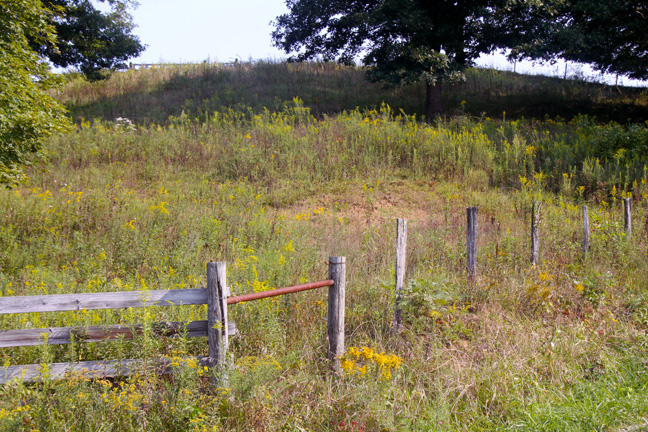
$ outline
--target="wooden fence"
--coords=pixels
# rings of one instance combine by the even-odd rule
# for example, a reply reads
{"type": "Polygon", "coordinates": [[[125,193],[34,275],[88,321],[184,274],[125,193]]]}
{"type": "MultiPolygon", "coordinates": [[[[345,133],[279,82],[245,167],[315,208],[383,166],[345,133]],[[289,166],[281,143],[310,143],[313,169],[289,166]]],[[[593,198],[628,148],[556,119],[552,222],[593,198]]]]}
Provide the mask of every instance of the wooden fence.
{"type": "MultiPolygon", "coordinates": [[[[228,320],[227,305],[328,286],[328,319],[327,332],[328,340],[327,355],[332,372],[340,374],[340,358],[344,353],[344,318],[346,257],[329,257],[329,280],[321,281],[263,292],[231,297],[226,282],[226,263],[207,263],[207,288],[174,290],[120,292],[19,297],[0,297],[0,314],[124,308],[133,307],[208,304],[207,320],[184,323],[176,322],[159,323],[152,326],[152,331],[159,336],[208,337],[209,356],[197,358],[201,364],[213,369],[213,383],[217,383],[231,335],[237,330],[228,320]]],[[[131,337],[144,331],[143,324],[127,325],[116,325],[30,329],[0,331],[0,348],[46,344],[65,344],[74,342],[93,342],[131,337]]],[[[0,370],[0,384],[12,379],[35,380],[41,378],[45,369],[50,378],[63,378],[68,372],[85,371],[97,376],[113,376],[126,375],[143,364],[142,360],[123,359],[104,361],[89,361],[77,363],[58,363],[45,366],[39,364],[12,366],[0,370]]],[[[401,304],[405,279],[407,232],[407,220],[398,218],[395,275],[396,295],[391,334],[398,333],[401,328],[402,311],[401,304]]],[[[467,270],[469,283],[474,283],[477,276],[478,207],[467,207],[467,270]]],[[[539,259],[540,241],[539,227],[541,203],[534,201],[531,214],[531,264],[536,265],[539,259]]],[[[587,206],[583,206],[583,251],[587,255],[590,245],[590,226],[587,206]]],[[[624,198],[625,235],[629,238],[632,231],[631,198],[624,198]]],[[[148,367],[159,373],[171,372],[171,363],[167,358],[148,362],[148,367]]]]}
{"type": "MultiPolygon", "coordinates": [[[[344,318],[346,257],[329,257],[329,280],[322,281],[229,298],[230,291],[226,283],[226,263],[220,262],[207,264],[207,287],[191,289],[115,292],[11,297],[0,297],[0,314],[74,311],[155,306],[190,305],[208,305],[207,320],[187,322],[168,322],[152,324],[151,331],[156,335],[168,337],[208,337],[209,355],[197,359],[201,365],[209,367],[212,372],[212,383],[217,384],[229,342],[229,336],[237,332],[234,323],[228,321],[227,305],[328,286],[328,340],[327,355],[332,371],[340,373],[339,357],[344,353],[344,318]]],[[[16,378],[27,382],[44,378],[59,379],[72,372],[83,373],[90,377],[111,377],[128,375],[143,368],[158,373],[172,372],[171,359],[162,358],[153,360],[122,359],[68,363],[18,365],[0,368],[0,384],[16,378]]],[[[5,330],[0,331],[0,348],[26,346],[97,342],[107,340],[130,339],[144,331],[144,324],[114,325],[5,330]]]]}
{"type": "MultiPolygon", "coordinates": [[[[137,70],[143,69],[158,68],[181,67],[198,65],[203,63],[129,63],[128,69],[137,70]]],[[[237,61],[231,62],[206,63],[210,65],[215,65],[223,67],[230,67],[245,63],[237,61]]]]}
{"type": "MultiPolygon", "coordinates": [[[[401,327],[402,312],[400,304],[402,300],[405,277],[406,261],[407,227],[407,219],[397,219],[396,238],[395,290],[396,294],[394,308],[394,317],[392,323],[391,334],[398,333],[401,327]]],[[[468,282],[473,284],[477,275],[477,269],[478,207],[467,207],[466,212],[467,219],[466,242],[466,250],[467,254],[466,267],[468,282]]],[[[538,201],[533,201],[532,205],[530,235],[531,241],[530,262],[533,267],[539,263],[540,241],[540,234],[539,229],[542,204],[538,201]]],[[[588,206],[582,206],[583,228],[583,249],[585,255],[589,252],[591,240],[588,206]]],[[[629,240],[632,233],[631,198],[623,198],[624,224],[624,233],[629,240]]]]}

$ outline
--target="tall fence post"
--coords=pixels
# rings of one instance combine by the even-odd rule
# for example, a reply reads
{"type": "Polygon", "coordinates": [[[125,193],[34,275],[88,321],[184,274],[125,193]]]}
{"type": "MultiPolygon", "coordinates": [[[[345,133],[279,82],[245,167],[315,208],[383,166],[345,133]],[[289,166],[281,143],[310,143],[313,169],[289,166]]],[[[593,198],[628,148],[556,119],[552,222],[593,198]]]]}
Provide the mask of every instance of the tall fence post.
{"type": "Polygon", "coordinates": [[[588,210],[588,206],[582,206],[583,222],[584,233],[583,246],[584,254],[588,253],[590,244],[590,227],[588,210]]]}
{"type": "Polygon", "coordinates": [[[532,266],[536,266],[538,262],[539,252],[539,226],[541,203],[538,201],[533,201],[532,211],[531,226],[531,262],[532,266]]]}
{"type": "Polygon", "coordinates": [[[208,324],[207,329],[209,357],[207,362],[211,372],[211,384],[214,388],[218,384],[227,346],[228,336],[227,323],[226,286],[226,262],[221,262],[215,263],[210,261],[207,265],[207,303],[208,309],[207,318],[208,324]]]}
{"type": "Polygon", "coordinates": [[[396,256],[395,279],[395,290],[396,294],[394,315],[392,325],[391,333],[396,334],[400,332],[401,328],[402,314],[402,310],[400,306],[403,294],[405,274],[406,264],[407,232],[407,219],[397,218],[397,241],[396,256]]]}
{"type": "Polygon", "coordinates": [[[476,206],[467,208],[467,264],[468,276],[471,281],[474,281],[477,271],[477,237],[478,221],[477,223],[478,208],[476,206]]]}
{"type": "Polygon", "coordinates": [[[341,375],[340,358],[344,353],[345,347],[344,336],[345,338],[345,328],[344,324],[345,310],[346,257],[329,257],[329,279],[333,280],[334,284],[329,286],[328,297],[328,321],[327,325],[328,343],[328,347],[327,356],[329,360],[331,370],[337,375],[341,375]]]}
{"type": "Polygon", "coordinates": [[[230,294],[226,281],[226,262],[217,262],[216,265],[219,304],[221,309],[221,327],[222,347],[221,358],[224,359],[229,347],[229,327],[227,305],[227,299],[230,294]]]}
{"type": "Polygon", "coordinates": [[[632,198],[623,198],[624,206],[624,225],[626,237],[630,239],[632,231],[631,207],[632,205],[632,198]]]}

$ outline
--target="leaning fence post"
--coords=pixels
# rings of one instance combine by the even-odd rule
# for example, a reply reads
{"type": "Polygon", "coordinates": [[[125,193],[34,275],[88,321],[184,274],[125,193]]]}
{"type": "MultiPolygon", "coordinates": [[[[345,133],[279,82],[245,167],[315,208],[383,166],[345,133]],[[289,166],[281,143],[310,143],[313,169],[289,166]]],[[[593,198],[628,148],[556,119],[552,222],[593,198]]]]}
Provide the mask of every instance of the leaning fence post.
{"type": "Polygon", "coordinates": [[[632,198],[623,198],[624,206],[624,225],[626,237],[630,240],[632,229],[631,209],[632,203],[632,198]]]}
{"type": "Polygon", "coordinates": [[[216,386],[219,380],[219,376],[225,353],[224,341],[227,337],[226,329],[223,338],[223,328],[227,329],[227,324],[224,321],[224,314],[222,289],[226,284],[226,264],[222,262],[215,263],[210,261],[207,265],[207,302],[208,308],[207,319],[208,323],[207,330],[209,354],[208,355],[207,365],[210,369],[211,373],[211,385],[216,386]]]}
{"type": "Polygon", "coordinates": [[[584,205],[582,208],[583,220],[584,234],[583,247],[584,253],[588,253],[590,244],[590,227],[588,211],[588,206],[584,205]]]}
{"type": "Polygon", "coordinates": [[[538,201],[533,201],[532,211],[531,228],[531,263],[534,267],[537,265],[539,253],[539,233],[538,231],[540,215],[541,203],[538,201]]]}
{"type": "Polygon", "coordinates": [[[391,333],[396,334],[401,331],[402,311],[400,304],[403,293],[406,264],[407,230],[407,219],[397,218],[397,241],[396,256],[395,279],[395,290],[396,294],[394,315],[392,325],[391,333]]]}
{"type": "Polygon", "coordinates": [[[328,338],[328,347],[327,356],[329,360],[331,370],[337,375],[341,375],[340,358],[344,354],[345,346],[344,340],[345,332],[344,320],[345,312],[345,290],[346,268],[346,257],[329,257],[329,279],[333,280],[334,284],[329,286],[328,299],[328,322],[327,326],[328,338]]]}
{"type": "Polygon", "coordinates": [[[477,271],[477,234],[478,224],[477,220],[478,208],[476,206],[467,208],[467,264],[468,276],[471,281],[474,281],[477,271]]]}

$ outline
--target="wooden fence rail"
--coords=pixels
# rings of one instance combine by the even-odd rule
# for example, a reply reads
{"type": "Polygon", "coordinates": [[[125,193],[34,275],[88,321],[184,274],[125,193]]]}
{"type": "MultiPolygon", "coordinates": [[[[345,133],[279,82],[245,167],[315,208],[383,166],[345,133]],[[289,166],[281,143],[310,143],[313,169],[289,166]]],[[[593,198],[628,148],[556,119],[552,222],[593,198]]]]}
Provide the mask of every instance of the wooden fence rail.
{"type": "MultiPolygon", "coordinates": [[[[43,345],[44,344],[53,345],[68,344],[73,342],[78,343],[98,342],[104,340],[132,339],[136,335],[142,335],[145,327],[141,324],[135,324],[127,325],[120,324],[116,325],[101,325],[81,327],[62,327],[11,330],[0,332],[0,348],[43,345]]],[[[176,336],[189,337],[207,337],[207,320],[187,322],[162,322],[153,324],[150,329],[154,335],[167,337],[176,336]]],[[[230,332],[236,332],[234,323],[229,323],[230,332]]]]}
{"type": "MultiPolygon", "coordinates": [[[[327,356],[333,373],[340,374],[340,358],[344,353],[344,319],[346,257],[329,257],[329,279],[275,290],[232,297],[226,283],[226,263],[207,263],[207,288],[188,289],[11,297],[0,297],[0,314],[7,314],[124,308],[135,307],[208,304],[208,319],[201,321],[156,323],[151,326],[151,332],[160,336],[208,337],[209,356],[197,358],[198,362],[213,369],[213,383],[217,382],[229,344],[229,336],[236,332],[235,324],[228,322],[227,305],[328,286],[327,356]]],[[[27,329],[0,331],[0,348],[78,342],[94,342],[133,337],[144,332],[143,324],[27,329]]],[[[169,373],[172,369],[168,358],[149,361],[123,359],[119,360],[51,364],[44,368],[40,365],[23,365],[0,368],[0,384],[12,379],[34,380],[40,378],[45,369],[49,378],[63,378],[66,373],[85,370],[96,376],[110,376],[127,375],[131,369],[144,366],[159,373],[169,373]]],[[[397,253],[395,270],[396,294],[392,334],[397,333],[401,325],[401,303],[405,279],[407,232],[407,220],[397,219],[397,253]]],[[[467,212],[467,271],[469,281],[476,282],[477,274],[478,207],[468,207],[467,212]]],[[[539,227],[541,202],[534,202],[532,209],[531,234],[531,264],[536,265],[539,259],[539,227]]],[[[590,246],[590,229],[588,207],[583,205],[583,250],[586,255],[590,246]]],[[[625,233],[629,240],[632,231],[631,199],[624,199],[625,233]]]]}
{"type": "MultiPolygon", "coordinates": [[[[129,63],[128,69],[138,70],[142,69],[157,68],[184,67],[205,64],[203,63],[129,63]]],[[[242,62],[235,61],[233,62],[205,63],[211,66],[215,66],[228,67],[235,66],[241,64],[246,64],[242,62]]]]}
{"type": "MultiPolygon", "coordinates": [[[[226,263],[207,263],[207,288],[52,295],[13,297],[0,297],[0,314],[9,314],[126,308],[131,307],[186,305],[208,305],[207,320],[187,322],[163,322],[150,325],[152,333],[159,336],[208,337],[209,356],[196,358],[200,364],[212,368],[213,384],[217,383],[228,346],[229,336],[236,333],[234,322],[228,322],[227,305],[329,286],[328,347],[327,352],[333,369],[339,373],[339,356],[344,352],[344,309],[345,257],[330,257],[328,280],[229,298],[229,289],[226,284],[226,263]]],[[[170,359],[141,360],[125,359],[66,363],[19,365],[0,368],[0,384],[16,378],[25,381],[39,380],[46,376],[52,379],[64,378],[67,373],[85,371],[92,376],[121,376],[130,374],[132,370],[144,368],[157,373],[169,373],[172,369],[170,359]]],[[[61,327],[7,330],[0,331],[0,348],[26,346],[97,342],[105,340],[130,339],[145,331],[144,324],[121,324],[78,327],[61,327]]]]}
{"type": "Polygon", "coordinates": [[[10,297],[0,297],[0,314],[9,314],[43,312],[52,312],[109,309],[136,307],[186,305],[207,304],[207,289],[203,288],[193,289],[165,290],[92,293],[10,297]]]}

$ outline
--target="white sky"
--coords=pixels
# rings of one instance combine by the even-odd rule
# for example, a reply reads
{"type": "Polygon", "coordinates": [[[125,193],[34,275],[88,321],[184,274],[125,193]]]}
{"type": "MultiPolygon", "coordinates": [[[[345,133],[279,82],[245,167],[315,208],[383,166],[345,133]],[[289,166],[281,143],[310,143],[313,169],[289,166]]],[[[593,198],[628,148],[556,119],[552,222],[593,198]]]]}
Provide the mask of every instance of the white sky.
{"type": "MultiPolygon", "coordinates": [[[[134,32],[147,47],[146,51],[137,58],[132,60],[133,63],[197,63],[206,60],[221,62],[274,59],[282,59],[287,56],[278,49],[272,46],[270,34],[273,28],[270,23],[279,15],[288,12],[284,0],[138,0],[140,6],[132,12],[134,22],[137,26],[134,32]]],[[[516,65],[517,72],[563,76],[565,70],[564,62],[542,67],[525,61],[516,65]]],[[[602,77],[586,66],[569,64],[567,70],[568,77],[580,73],[598,81],[615,82],[615,76],[602,77]]],[[[507,62],[504,55],[485,56],[478,61],[479,65],[504,70],[513,70],[513,65],[507,62]]],[[[620,77],[619,84],[647,86],[647,84],[620,77]]]]}
{"type": "Polygon", "coordinates": [[[134,63],[177,62],[201,62],[208,58],[212,61],[225,62],[238,60],[281,58],[285,57],[279,49],[272,47],[270,34],[272,30],[271,21],[288,10],[282,0],[139,0],[140,6],[132,12],[134,23],[138,26],[134,32],[148,48],[134,63]]]}

